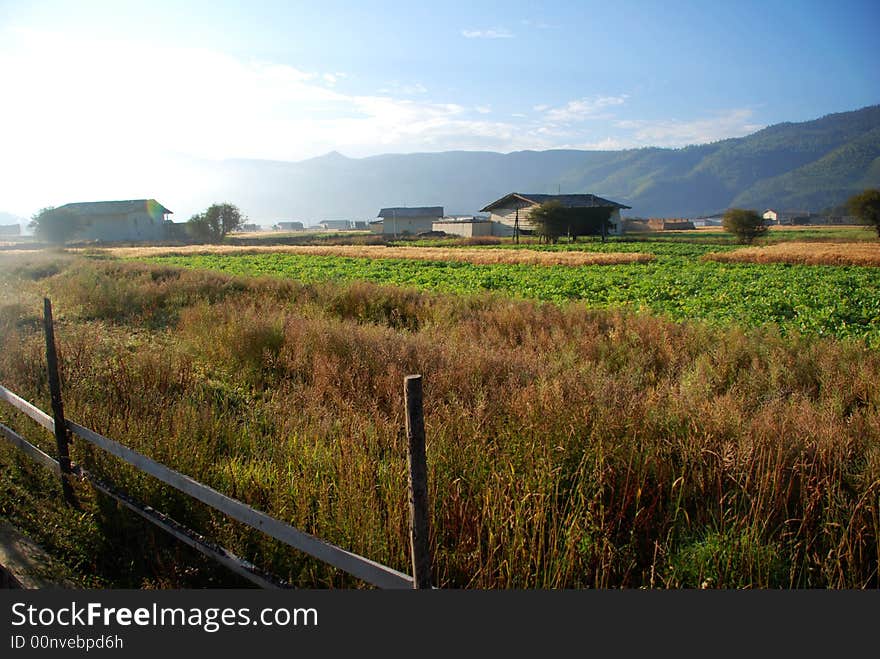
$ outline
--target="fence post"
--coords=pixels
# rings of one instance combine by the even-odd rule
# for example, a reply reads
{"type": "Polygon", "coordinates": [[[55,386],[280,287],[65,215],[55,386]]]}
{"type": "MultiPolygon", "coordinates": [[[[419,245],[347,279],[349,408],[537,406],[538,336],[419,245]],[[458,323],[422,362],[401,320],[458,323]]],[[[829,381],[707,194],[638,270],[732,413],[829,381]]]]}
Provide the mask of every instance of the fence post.
{"type": "Polygon", "coordinates": [[[48,377],[50,391],[58,458],[61,474],[61,484],[65,500],[71,505],[76,505],[76,499],[69,480],[71,472],[71,462],[68,449],[69,435],[64,416],[59,371],[55,341],[51,302],[48,298],[44,298],[44,330],[46,342],[46,350],[48,377]]]}
{"type": "Polygon", "coordinates": [[[412,375],[405,378],[406,427],[408,442],[410,527],[410,536],[413,571],[413,588],[418,589],[430,589],[432,571],[429,540],[428,497],[422,384],[422,375],[412,375]]]}

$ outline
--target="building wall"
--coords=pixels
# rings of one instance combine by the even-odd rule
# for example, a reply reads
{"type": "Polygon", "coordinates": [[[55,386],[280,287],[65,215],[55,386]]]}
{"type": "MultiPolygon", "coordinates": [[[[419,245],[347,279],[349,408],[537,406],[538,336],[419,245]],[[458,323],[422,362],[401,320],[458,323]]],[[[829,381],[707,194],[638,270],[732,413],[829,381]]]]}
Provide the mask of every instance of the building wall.
{"type": "Polygon", "coordinates": [[[137,241],[158,241],[164,239],[165,235],[164,223],[161,218],[157,219],[151,216],[145,210],[123,215],[101,215],[84,218],[84,226],[76,235],[77,240],[98,240],[108,242],[137,241]]]}
{"type": "MultiPolygon", "coordinates": [[[[507,225],[511,230],[510,235],[513,235],[513,228],[516,226],[517,210],[514,206],[509,208],[500,208],[492,210],[490,214],[490,221],[496,222],[503,225],[507,225]]],[[[534,206],[522,207],[518,209],[519,229],[531,230],[533,227],[529,220],[530,209],[534,207],[534,206]]]]}
{"type": "Polygon", "coordinates": [[[488,221],[481,221],[477,222],[433,222],[433,231],[442,231],[448,234],[466,237],[483,236],[492,236],[492,223],[488,221]]]}
{"type": "Polygon", "coordinates": [[[406,233],[413,235],[424,232],[432,231],[434,222],[440,218],[422,217],[388,217],[383,219],[383,234],[398,235],[406,233]]]}
{"type": "Polygon", "coordinates": [[[608,231],[612,235],[623,235],[623,221],[620,214],[620,209],[615,208],[611,214],[609,220],[612,225],[611,229],[608,231]]]}

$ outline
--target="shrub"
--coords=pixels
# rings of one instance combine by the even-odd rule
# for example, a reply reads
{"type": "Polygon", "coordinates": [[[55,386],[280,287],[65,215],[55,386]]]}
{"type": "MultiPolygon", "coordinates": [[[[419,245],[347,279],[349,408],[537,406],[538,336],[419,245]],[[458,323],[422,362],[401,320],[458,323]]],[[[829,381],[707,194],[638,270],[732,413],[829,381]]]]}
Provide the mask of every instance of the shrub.
{"type": "Polygon", "coordinates": [[[862,222],[875,228],[880,238],[880,189],[875,188],[873,189],[868,189],[859,194],[852,196],[847,202],[847,206],[850,212],[854,215],[862,222]]]}
{"type": "Polygon", "coordinates": [[[742,244],[751,244],[756,238],[765,234],[768,228],[764,223],[763,219],[756,211],[752,210],[734,208],[726,211],[723,217],[722,224],[725,230],[735,235],[738,241],[742,244]]]}

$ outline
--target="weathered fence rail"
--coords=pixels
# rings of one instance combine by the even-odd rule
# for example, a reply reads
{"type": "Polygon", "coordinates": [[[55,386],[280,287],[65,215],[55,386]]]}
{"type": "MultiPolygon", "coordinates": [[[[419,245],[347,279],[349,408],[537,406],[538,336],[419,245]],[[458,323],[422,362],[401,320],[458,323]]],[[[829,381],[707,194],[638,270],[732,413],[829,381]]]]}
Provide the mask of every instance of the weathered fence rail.
{"type": "Polygon", "coordinates": [[[80,438],[187,495],[269,536],[377,587],[389,589],[430,588],[431,565],[428,550],[427,481],[421,391],[421,376],[409,376],[405,382],[407,401],[407,429],[410,442],[410,473],[409,482],[410,516],[413,570],[416,578],[315,537],[249,506],[96,432],[64,418],[55,352],[50,302],[46,299],[45,322],[49,376],[53,397],[53,415],[49,415],[0,384],[0,398],[55,435],[59,460],[50,456],[5,425],[0,424],[0,435],[38,463],[60,475],[66,500],[72,505],[76,505],[68,479],[74,477],[87,481],[99,491],[111,497],[160,528],[263,588],[279,587],[280,582],[226,549],[210,542],[201,535],[148,506],[138,502],[71,462],[67,450],[70,435],[80,438]]]}

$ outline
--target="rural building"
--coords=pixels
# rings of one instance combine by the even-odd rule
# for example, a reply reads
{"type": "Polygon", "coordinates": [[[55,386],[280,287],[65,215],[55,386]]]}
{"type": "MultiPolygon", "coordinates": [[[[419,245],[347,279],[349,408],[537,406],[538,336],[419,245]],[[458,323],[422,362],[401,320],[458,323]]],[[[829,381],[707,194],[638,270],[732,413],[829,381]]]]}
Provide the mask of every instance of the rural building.
{"type": "MultiPolygon", "coordinates": [[[[683,218],[649,218],[647,219],[625,219],[623,222],[624,231],[631,232],[646,231],[694,230],[696,226],[695,222],[689,219],[683,218]]],[[[701,226],[705,226],[704,222],[701,226]]]]}
{"type": "Polygon", "coordinates": [[[444,210],[442,206],[435,207],[407,207],[385,208],[381,209],[377,217],[382,218],[382,233],[388,235],[401,235],[405,234],[414,235],[420,233],[433,231],[433,223],[443,220],[444,210]]]}
{"type": "Polygon", "coordinates": [[[74,237],[75,240],[92,240],[108,242],[147,241],[160,241],[167,238],[166,223],[171,221],[167,216],[173,213],[154,199],[87,202],[65,204],[55,209],[77,215],[81,223],[81,227],[74,237]]]}
{"type": "Polygon", "coordinates": [[[20,224],[16,223],[14,224],[0,225],[0,235],[7,236],[17,236],[21,234],[21,228],[20,224]]]}
{"type": "Polygon", "coordinates": [[[279,221],[274,225],[273,229],[281,231],[299,231],[304,230],[304,223],[297,221],[279,221]]]}
{"type": "Polygon", "coordinates": [[[534,229],[529,220],[530,213],[533,208],[545,202],[555,201],[567,208],[604,208],[609,210],[609,221],[612,226],[608,233],[619,236],[624,230],[619,210],[632,208],[631,207],[590,194],[564,194],[560,195],[544,194],[526,194],[513,192],[484,207],[480,212],[489,212],[492,225],[492,235],[501,236],[512,236],[517,228],[521,231],[529,232],[534,229]]]}
{"type": "Polygon", "coordinates": [[[348,220],[324,220],[317,225],[324,230],[332,230],[343,231],[352,229],[352,223],[348,220]]]}
{"type": "Polygon", "coordinates": [[[488,217],[482,216],[445,216],[441,220],[433,222],[432,231],[441,231],[447,234],[467,237],[492,236],[492,224],[488,217]]]}
{"type": "Polygon", "coordinates": [[[766,224],[779,225],[797,225],[810,224],[812,219],[812,215],[809,211],[795,210],[779,211],[772,209],[766,209],[762,216],[766,224]]]}

